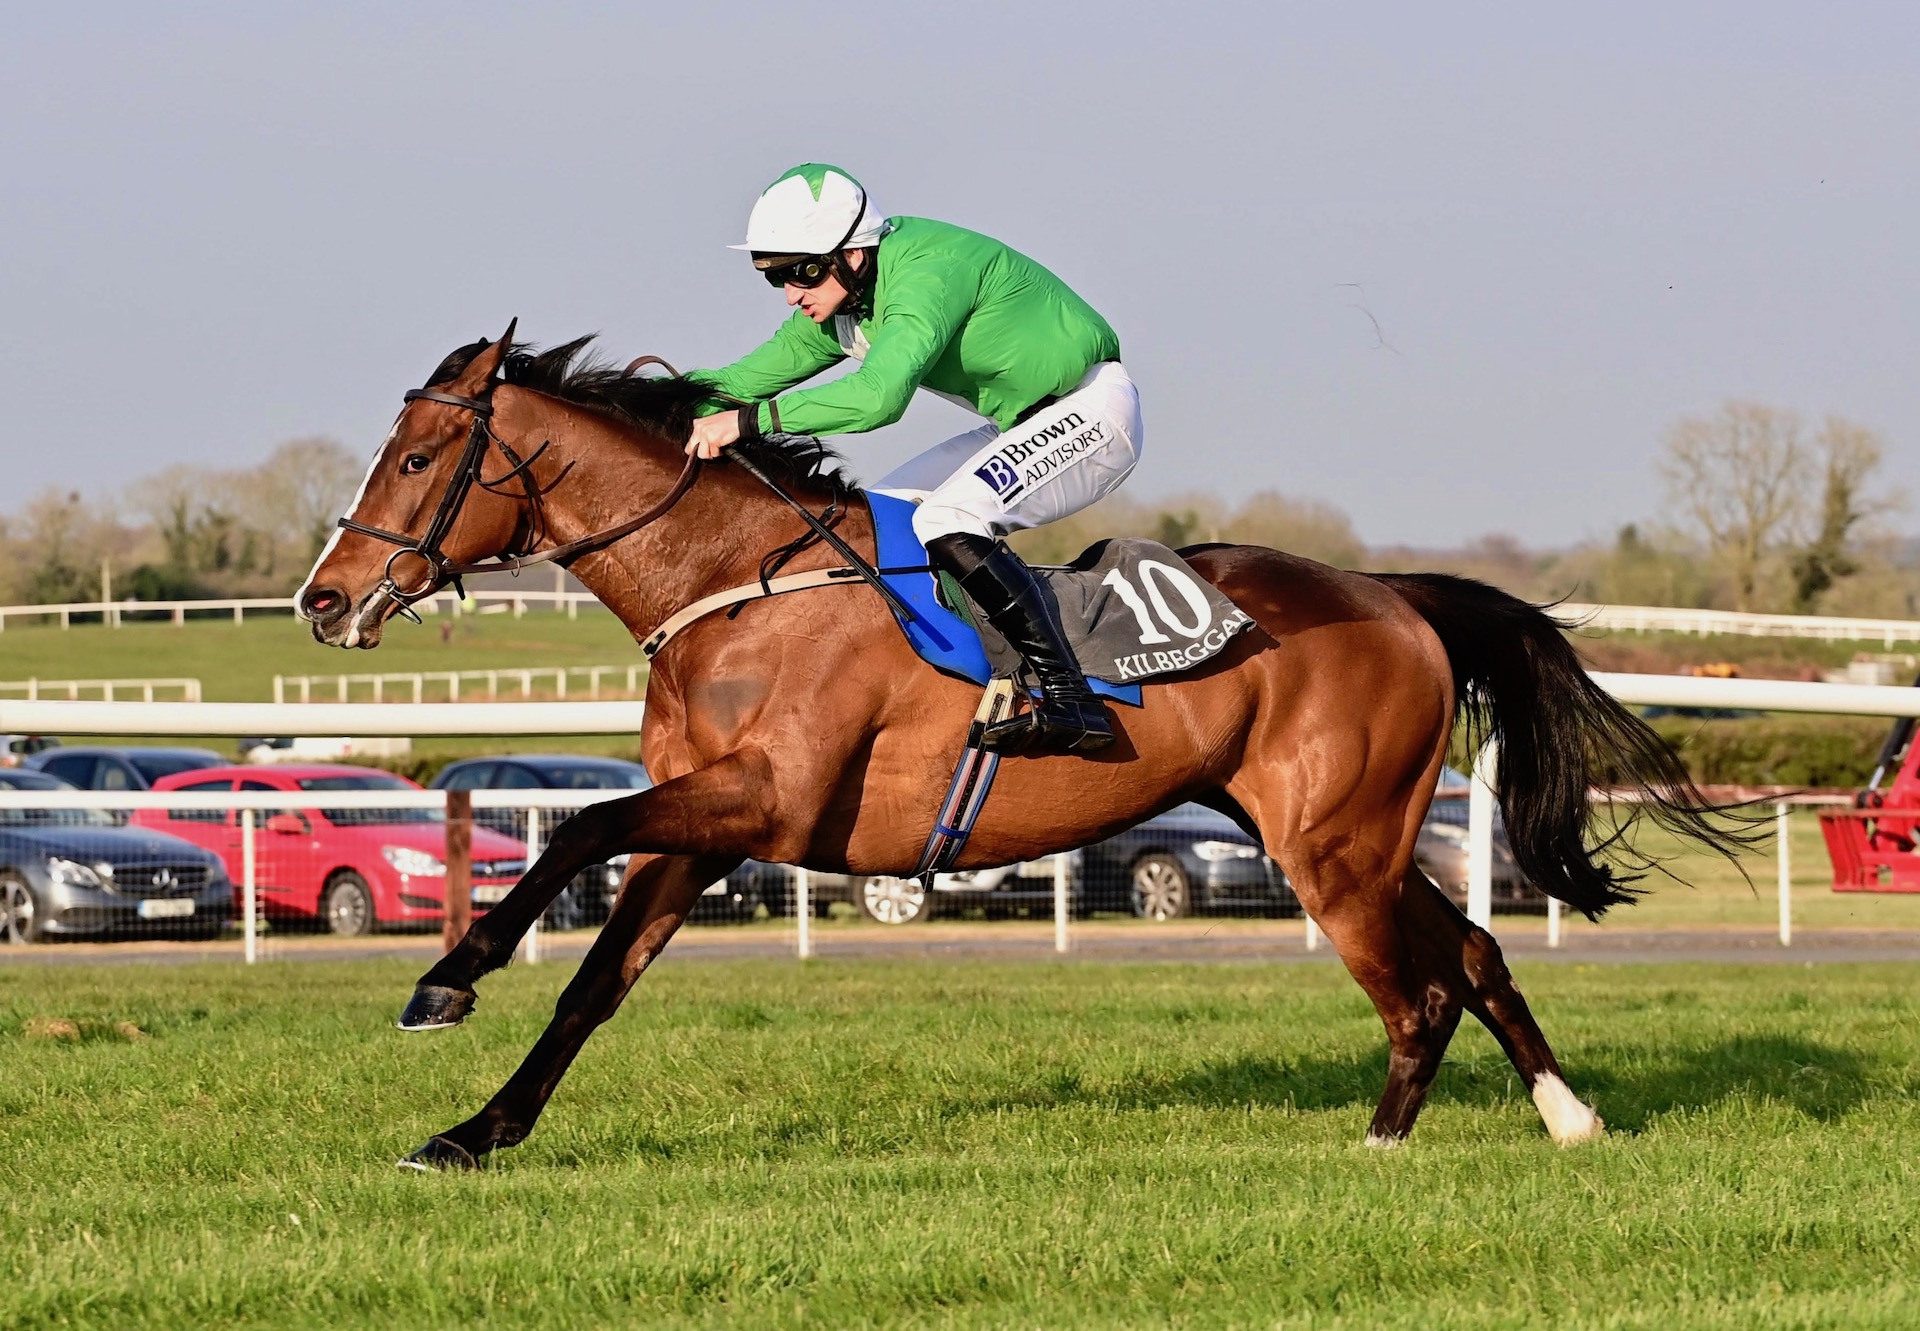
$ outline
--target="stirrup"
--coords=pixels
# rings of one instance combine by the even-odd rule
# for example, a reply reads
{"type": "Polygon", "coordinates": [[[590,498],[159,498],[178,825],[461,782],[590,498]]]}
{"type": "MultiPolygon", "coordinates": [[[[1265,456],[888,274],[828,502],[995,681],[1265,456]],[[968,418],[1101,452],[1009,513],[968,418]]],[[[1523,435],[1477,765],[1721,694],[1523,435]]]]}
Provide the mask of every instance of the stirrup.
{"type": "Polygon", "coordinates": [[[1061,702],[1044,698],[1029,701],[1028,710],[983,728],[980,746],[987,751],[1009,756],[1051,752],[1090,754],[1111,746],[1115,739],[1102,705],[1089,694],[1089,701],[1061,702]]]}

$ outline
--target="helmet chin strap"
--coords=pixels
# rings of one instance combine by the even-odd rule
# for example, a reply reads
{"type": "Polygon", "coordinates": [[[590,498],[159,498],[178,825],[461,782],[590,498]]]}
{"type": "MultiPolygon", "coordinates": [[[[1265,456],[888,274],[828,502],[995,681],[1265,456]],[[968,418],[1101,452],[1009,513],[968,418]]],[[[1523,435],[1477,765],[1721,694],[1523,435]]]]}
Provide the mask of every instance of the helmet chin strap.
{"type": "Polygon", "coordinates": [[[878,242],[872,247],[862,247],[867,256],[866,262],[856,269],[851,262],[851,254],[857,251],[838,250],[831,256],[830,265],[832,273],[848,293],[847,313],[857,317],[871,312],[871,301],[877,277],[878,259],[878,242]]]}
{"type": "Polygon", "coordinates": [[[865,220],[868,198],[865,189],[855,182],[860,194],[853,218],[841,240],[829,253],[829,270],[848,293],[848,313],[858,316],[868,303],[877,269],[877,239],[873,247],[861,247],[869,250],[869,258],[864,267],[864,275],[852,265],[847,244],[859,230],[865,220]]]}

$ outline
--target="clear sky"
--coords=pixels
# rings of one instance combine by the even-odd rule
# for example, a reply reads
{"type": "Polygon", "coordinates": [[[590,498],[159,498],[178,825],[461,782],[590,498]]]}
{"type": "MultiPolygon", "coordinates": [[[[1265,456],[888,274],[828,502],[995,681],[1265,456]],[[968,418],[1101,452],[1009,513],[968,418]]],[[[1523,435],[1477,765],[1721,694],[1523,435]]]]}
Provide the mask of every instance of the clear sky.
{"type": "MultiPolygon", "coordinates": [[[[328,433],[370,453],[409,388],[450,348],[521,319],[522,334],[544,344],[598,329],[621,359],[649,350],[687,366],[724,362],[766,336],[785,309],[733,251],[756,191],[795,160],[844,163],[890,212],[935,216],[995,234],[1049,264],[1110,317],[1144,397],[1148,451],[1128,493],[1276,488],[1338,504],[1371,542],[1451,544],[1499,529],[1543,545],[1600,535],[1660,508],[1653,463],[1666,424],[1736,394],[1882,429],[1909,484],[1919,462],[1920,10],[1911,5],[868,4],[517,6],[461,4],[11,5],[0,50],[0,399],[5,401],[0,511],[53,484],[107,497],[167,463],[253,464],[286,437],[328,433]]],[[[954,406],[927,399],[888,432],[843,443],[866,478],[971,421],[954,406]]]]}

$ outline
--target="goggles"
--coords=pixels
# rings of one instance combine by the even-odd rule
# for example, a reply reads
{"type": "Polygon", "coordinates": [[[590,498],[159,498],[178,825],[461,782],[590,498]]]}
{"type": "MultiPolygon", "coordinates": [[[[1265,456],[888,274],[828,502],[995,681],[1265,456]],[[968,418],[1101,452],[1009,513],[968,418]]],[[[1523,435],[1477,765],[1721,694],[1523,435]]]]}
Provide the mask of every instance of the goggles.
{"type": "Polygon", "coordinates": [[[832,255],[761,255],[755,254],[754,263],[772,287],[779,288],[790,285],[805,289],[818,288],[833,272],[832,255]]]}

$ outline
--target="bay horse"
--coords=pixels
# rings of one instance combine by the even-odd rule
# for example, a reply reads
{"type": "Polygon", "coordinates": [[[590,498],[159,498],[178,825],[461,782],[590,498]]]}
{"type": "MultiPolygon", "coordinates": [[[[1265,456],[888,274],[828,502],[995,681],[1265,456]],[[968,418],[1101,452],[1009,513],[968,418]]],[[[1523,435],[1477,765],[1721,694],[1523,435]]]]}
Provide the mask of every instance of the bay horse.
{"type": "MultiPolygon", "coordinates": [[[[1517,865],[1534,884],[1592,917],[1630,898],[1649,863],[1589,827],[1588,790],[1600,773],[1639,791],[1643,815],[1731,856],[1739,843],[1660,739],[1589,679],[1557,621],[1535,606],[1480,582],[1444,575],[1350,573],[1267,548],[1209,544],[1182,555],[1256,622],[1197,672],[1146,688],[1142,707],[1115,707],[1116,744],[1100,754],[1006,761],[957,868],[998,865],[1092,843],[1190,799],[1228,814],[1267,850],[1377,1010],[1389,1042],[1385,1086],[1364,1140],[1390,1146],[1408,1136],[1463,1010],[1487,1025],[1526,1083],[1554,1140],[1571,1145],[1602,1133],[1601,1119],[1574,1095],[1490,934],[1471,923],[1413,863],[1413,849],[1457,720],[1500,742],[1502,812],[1517,865]]],[[[653,659],[640,741],[654,788],[587,808],[565,821],[517,885],[424,974],[400,1024],[414,1030],[455,1024],[473,1009],[477,980],[508,963],[520,938],[579,870],[623,853],[632,856],[610,916],[523,1064],[477,1114],[431,1139],[406,1164],[463,1168],[525,1138],[590,1033],[612,1015],[708,886],[748,858],[858,874],[908,874],[916,863],[979,699],[979,689],[918,659],[880,596],[859,583],[767,598],[692,622],[653,659]]],[[[393,614],[484,561],[530,562],[554,554],[643,642],[674,613],[710,594],[756,581],[773,550],[793,572],[842,563],[762,481],[769,475],[811,510],[834,508],[836,533],[871,560],[875,541],[868,508],[818,443],[740,445],[756,468],[687,462],[682,445],[709,390],[691,379],[643,375],[582,359],[587,337],[537,355],[512,342],[509,335],[457,349],[406,402],[336,533],[297,596],[297,611],[322,644],[374,649],[393,614]]]]}

